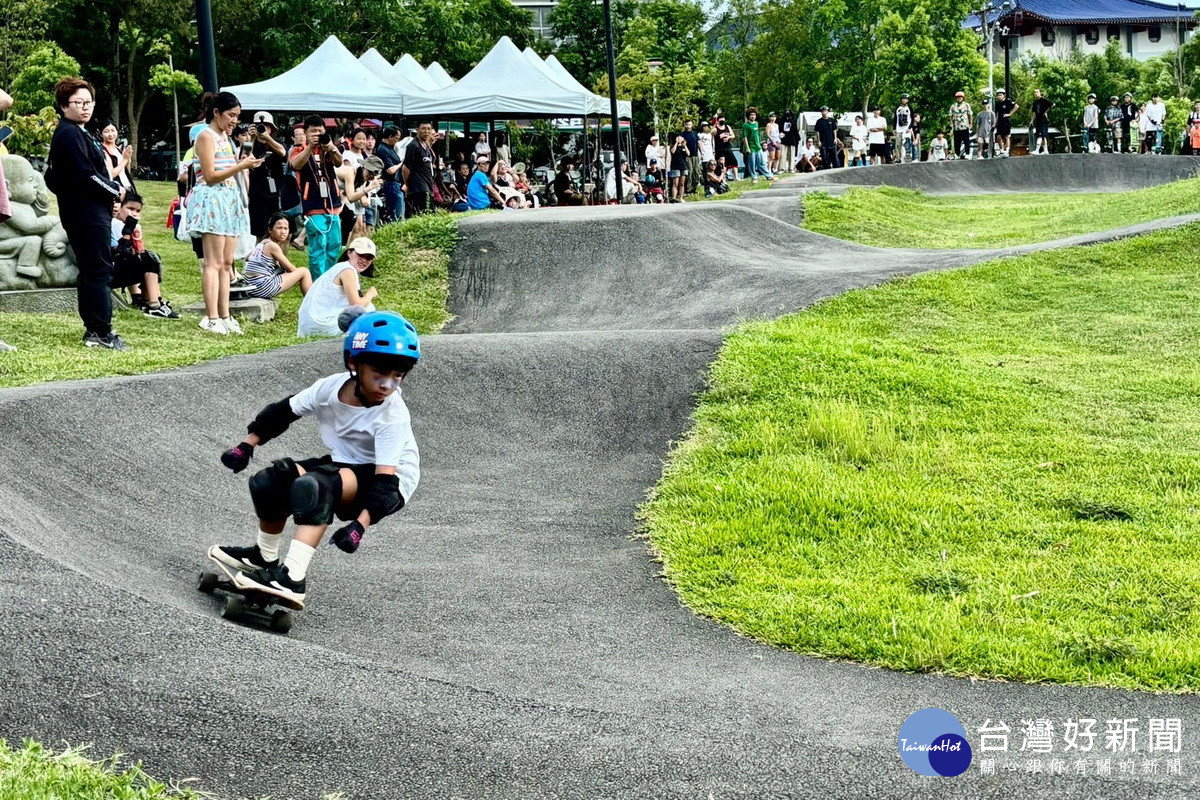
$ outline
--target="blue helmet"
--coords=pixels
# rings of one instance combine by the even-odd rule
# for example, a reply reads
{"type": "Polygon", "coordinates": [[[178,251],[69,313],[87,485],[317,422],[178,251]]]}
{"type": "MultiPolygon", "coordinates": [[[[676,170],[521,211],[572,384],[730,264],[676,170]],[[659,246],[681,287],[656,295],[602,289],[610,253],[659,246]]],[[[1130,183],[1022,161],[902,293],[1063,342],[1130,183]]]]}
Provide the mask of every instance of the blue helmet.
{"type": "Polygon", "coordinates": [[[411,360],[410,366],[420,359],[420,348],[418,336],[414,326],[401,315],[386,310],[363,314],[352,321],[346,332],[343,349],[344,361],[348,368],[350,358],[365,354],[398,357],[411,360]]]}

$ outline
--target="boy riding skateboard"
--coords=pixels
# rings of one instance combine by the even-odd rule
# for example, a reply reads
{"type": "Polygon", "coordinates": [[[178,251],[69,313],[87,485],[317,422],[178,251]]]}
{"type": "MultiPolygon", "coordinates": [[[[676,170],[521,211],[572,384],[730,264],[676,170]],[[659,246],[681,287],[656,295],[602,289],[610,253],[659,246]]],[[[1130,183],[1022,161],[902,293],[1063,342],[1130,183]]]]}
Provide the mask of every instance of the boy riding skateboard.
{"type": "Polygon", "coordinates": [[[226,568],[238,589],[263,592],[303,607],[308,564],[334,516],[349,522],[334,533],[331,542],[348,554],[356,551],[368,527],[401,509],[411,497],[419,480],[419,452],[411,430],[410,415],[400,393],[400,383],[421,357],[416,329],[400,315],[390,312],[371,312],[358,317],[347,327],[342,356],[347,369],[316,382],[303,391],[267,406],[251,421],[244,441],[220,455],[222,463],[236,474],[248,466],[255,448],[284,433],[292,423],[304,416],[316,416],[323,442],[332,450],[328,455],[296,461],[282,457],[250,478],[249,487],[259,526],[256,543],[248,546],[215,545],[208,550],[209,559],[226,568]],[[284,561],[279,560],[280,541],[288,515],[295,520],[296,530],[284,561]]]}

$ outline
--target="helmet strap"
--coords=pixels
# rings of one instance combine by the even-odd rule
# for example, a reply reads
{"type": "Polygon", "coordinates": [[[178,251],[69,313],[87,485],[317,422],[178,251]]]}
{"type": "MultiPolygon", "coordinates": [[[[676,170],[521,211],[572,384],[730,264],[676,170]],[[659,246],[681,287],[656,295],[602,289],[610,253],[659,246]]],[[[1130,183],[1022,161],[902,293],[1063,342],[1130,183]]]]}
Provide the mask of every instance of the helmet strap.
{"type": "Polygon", "coordinates": [[[355,396],[364,407],[371,408],[380,405],[381,403],[370,401],[362,391],[361,381],[359,375],[359,370],[351,368],[350,371],[354,381],[354,392],[355,396]]]}

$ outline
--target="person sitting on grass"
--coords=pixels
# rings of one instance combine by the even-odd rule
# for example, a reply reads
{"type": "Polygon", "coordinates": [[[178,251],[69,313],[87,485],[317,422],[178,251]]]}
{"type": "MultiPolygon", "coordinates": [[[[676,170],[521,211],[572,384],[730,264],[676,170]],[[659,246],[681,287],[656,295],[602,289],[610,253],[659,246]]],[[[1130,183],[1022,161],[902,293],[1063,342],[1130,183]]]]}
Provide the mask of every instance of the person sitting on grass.
{"type": "Polygon", "coordinates": [[[490,157],[480,155],[476,163],[476,169],[469,181],[467,192],[469,210],[482,210],[492,208],[499,209],[504,207],[504,199],[488,177],[488,173],[490,165],[490,157]]]}
{"type": "Polygon", "coordinates": [[[114,269],[111,284],[112,288],[129,287],[131,304],[141,310],[144,316],[155,319],[181,319],[179,315],[161,295],[162,264],[161,259],[157,254],[145,248],[140,222],[140,217],[143,207],[142,197],[130,191],[116,208],[111,225],[111,245],[113,249],[114,269]]]}
{"type": "Polygon", "coordinates": [[[248,295],[265,299],[272,299],[299,284],[302,294],[307,294],[313,283],[310,272],[307,268],[294,266],[287,258],[285,248],[291,237],[291,226],[287,215],[277,212],[268,219],[266,236],[246,258],[244,266],[245,279],[249,285],[248,295]]]}
{"type": "Polygon", "coordinates": [[[651,160],[650,164],[647,169],[643,182],[645,189],[648,201],[655,203],[662,203],[667,202],[664,193],[664,177],[662,171],[659,167],[657,160],[651,160]]]}
{"type": "Polygon", "coordinates": [[[376,310],[372,302],[378,295],[377,288],[371,287],[364,292],[360,292],[360,275],[373,278],[376,253],[376,243],[365,237],[359,237],[351,241],[337,263],[313,282],[311,289],[305,295],[298,313],[299,317],[297,335],[301,337],[316,336],[338,336],[341,332],[338,323],[338,317],[348,306],[363,306],[369,311],[376,310]]]}

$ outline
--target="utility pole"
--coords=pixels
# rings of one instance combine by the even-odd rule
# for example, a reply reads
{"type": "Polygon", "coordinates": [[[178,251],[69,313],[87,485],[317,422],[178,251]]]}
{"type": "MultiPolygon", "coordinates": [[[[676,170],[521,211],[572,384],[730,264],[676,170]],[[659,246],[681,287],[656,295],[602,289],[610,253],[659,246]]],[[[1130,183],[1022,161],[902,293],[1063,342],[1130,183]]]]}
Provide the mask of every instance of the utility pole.
{"type": "Polygon", "coordinates": [[[215,57],[215,49],[212,25],[212,17],[210,0],[195,0],[197,30],[200,49],[201,71],[201,80],[204,91],[215,93],[219,91],[215,57]]]}
{"type": "MultiPolygon", "coordinates": [[[[620,142],[620,122],[618,114],[617,83],[616,78],[611,4],[611,0],[603,0],[603,7],[605,19],[607,63],[609,80],[610,98],[610,106],[614,140],[613,148],[615,188],[618,204],[624,199],[624,183],[621,165],[620,142]]],[[[206,0],[197,0],[197,2],[206,2],[206,0]]]]}

